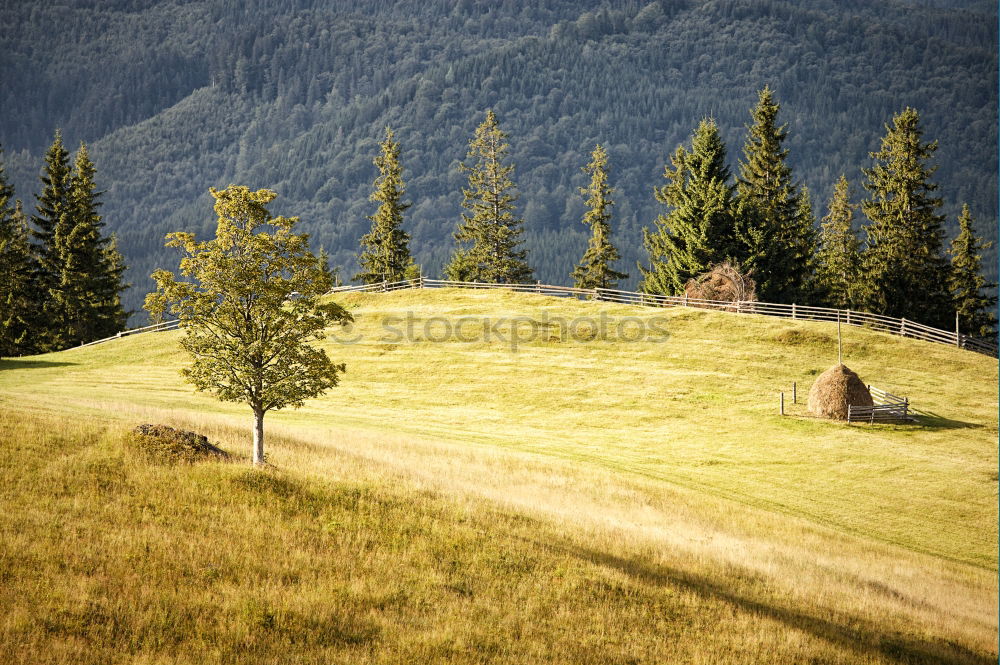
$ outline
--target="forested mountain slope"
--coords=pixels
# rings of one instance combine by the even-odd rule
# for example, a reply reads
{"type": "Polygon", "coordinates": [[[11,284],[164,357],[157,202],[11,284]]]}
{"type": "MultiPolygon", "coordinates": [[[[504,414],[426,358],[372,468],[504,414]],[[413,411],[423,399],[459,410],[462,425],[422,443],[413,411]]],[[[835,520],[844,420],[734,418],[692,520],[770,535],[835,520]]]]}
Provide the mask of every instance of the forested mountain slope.
{"type": "Polygon", "coordinates": [[[407,222],[417,260],[428,274],[438,274],[452,246],[464,178],[456,167],[486,109],[493,108],[510,137],[530,260],[540,280],[563,283],[586,245],[580,172],[596,142],[606,144],[618,197],[615,234],[634,286],[641,251],[640,232],[661,210],[650,192],[661,180],[667,157],[704,115],[717,118],[735,167],[757,90],[767,84],[775,90],[789,129],[789,159],[796,177],[811,188],[819,217],[836,178],[844,171],[860,199],[861,172],[892,114],[909,105],[919,109],[927,138],[940,140],[937,177],[951,225],[965,201],[989,238],[997,234],[997,58],[996,9],[991,3],[696,0],[608,3],[550,0],[525,7],[516,2],[350,2],[201,0],[34,3],[1,2],[0,142],[19,197],[32,204],[43,150],[60,126],[70,147],[87,140],[98,169],[108,227],[119,235],[135,287],[126,302],[137,308],[153,267],[176,265],[176,257],[162,248],[163,234],[180,228],[209,233],[213,223],[207,188],[235,183],[278,190],[276,212],[296,214],[348,276],[354,272],[358,239],[367,227],[377,141],[387,124],[397,131],[411,201],[407,222]]]}

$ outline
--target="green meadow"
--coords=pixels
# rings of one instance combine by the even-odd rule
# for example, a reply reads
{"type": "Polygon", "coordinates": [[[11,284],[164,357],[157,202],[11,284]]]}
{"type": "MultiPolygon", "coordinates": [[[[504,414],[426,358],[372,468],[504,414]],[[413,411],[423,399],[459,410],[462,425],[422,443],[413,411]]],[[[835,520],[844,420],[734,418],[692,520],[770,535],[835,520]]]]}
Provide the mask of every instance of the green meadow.
{"type": "Polygon", "coordinates": [[[50,355],[3,361],[0,371],[0,605],[0,661],[26,663],[397,662],[498,663],[988,663],[997,659],[997,360],[965,351],[857,328],[844,328],[844,362],[870,384],[907,398],[922,416],[916,425],[849,425],[812,418],[804,406],[811,381],[837,361],[836,325],[678,308],[665,310],[492,291],[444,290],[337,295],[357,321],[324,342],[333,360],[348,364],[340,386],[300,409],[267,414],[267,471],[249,469],[250,409],[194,392],[181,378],[180,332],[146,334],[50,355]],[[127,431],[145,421],[194,429],[237,457],[235,461],[172,466],[153,464],[138,455],[127,431]],[[778,391],[786,393],[786,416],[778,415],[778,391]]]}

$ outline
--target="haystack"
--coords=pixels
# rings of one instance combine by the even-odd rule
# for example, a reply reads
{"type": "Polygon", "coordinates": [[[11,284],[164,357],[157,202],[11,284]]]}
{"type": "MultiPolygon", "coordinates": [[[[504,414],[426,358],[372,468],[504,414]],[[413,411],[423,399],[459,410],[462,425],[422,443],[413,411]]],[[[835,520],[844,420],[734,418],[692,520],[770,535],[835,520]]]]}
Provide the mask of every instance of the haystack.
{"type": "Polygon", "coordinates": [[[711,266],[709,270],[689,280],[685,286],[685,294],[687,298],[730,302],[743,301],[756,301],[755,282],[750,276],[749,272],[744,274],[738,265],[727,261],[711,266]]]}
{"type": "Polygon", "coordinates": [[[832,419],[848,420],[848,406],[873,406],[873,400],[867,387],[857,374],[842,364],[838,364],[823,372],[816,380],[809,391],[808,400],[808,410],[815,415],[832,419]]]}

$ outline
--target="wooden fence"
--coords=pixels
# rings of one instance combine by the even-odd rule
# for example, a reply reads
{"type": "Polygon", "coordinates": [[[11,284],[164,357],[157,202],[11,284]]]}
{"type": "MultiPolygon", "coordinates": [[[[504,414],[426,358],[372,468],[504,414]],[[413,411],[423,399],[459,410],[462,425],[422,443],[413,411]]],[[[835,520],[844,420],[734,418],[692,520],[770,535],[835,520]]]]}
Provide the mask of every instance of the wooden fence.
{"type": "MultiPolygon", "coordinates": [[[[994,357],[999,355],[996,341],[979,339],[953,331],[947,331],[920,324],[914,321],[855,311],[793,304],[766,303],[754,301],[720,301],[642,293],[613,289],[587,289],[540,284],[507,284],[453,281],[420,277],[412,280],[336,287],[330,293],[365,292],[389,292],[406,289],[429,288],[507,289],[513,291],[625,304],[658,307],[680,306],[812,321],[840,322],[844,324],[957,347],[994,357]]],[[[177,320],[125,331],[115,336],[91,342],[82,346],[88,346],[133,334],[166,330],[177,327],[177,320]]]]}
{"type": "Polygon", "coordinates": [[[875,406],[848,406],[848,422],[889,423],[914,422],[915,418],[911,414],[908,398],[900,397],[869,385],[868,388],[875,406]]]}
{"type": "Polygon", "coordinates": [[[659,307],[679,306],[811,321],[840,322],[845,325],[856,326],[921,340],[958,347],[994,357],[999,356],[996,342],[927,326],[911,320],[849,310],[792,304],[767,303],[754,301],[720,301],[642,293],[613,289],[586,289],[540,284],[503,284],[441,280],[421,277],[416,279],[356,286],[344,286],[333,289],[334,293],[355,292],[386,292],[415,288],[450,288],[501,289],[625,304],[659,307]]]}

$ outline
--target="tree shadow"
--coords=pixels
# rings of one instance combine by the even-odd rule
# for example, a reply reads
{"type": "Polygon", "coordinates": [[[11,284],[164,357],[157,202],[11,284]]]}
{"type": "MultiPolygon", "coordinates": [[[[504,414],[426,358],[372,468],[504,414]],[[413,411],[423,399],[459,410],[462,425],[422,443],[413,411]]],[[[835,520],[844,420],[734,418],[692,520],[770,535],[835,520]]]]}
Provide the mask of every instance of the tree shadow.
{"type": "Polygon", "coordinates": [[[895,663],[911,665],[984,665],[996,663],[996,657],[988,657],[942,638],[935,641],[886,630],[878,625],[859,616],[836,613],[835,619],[828,618],[833,612],[827,609],[822,617],[807,612],[774,605],[742,595],[716,580],[669,566],[653,565],[574,545],[548,544],[552,548],[594,564],[614,569],[642,583],[663,586],[681,587],[705,599],[723,601],[744,611],[783,623],[793,629],[807,632],[817,637],[858,654],[859,660],[876,655],[895,663]]]}
{"type": "Polygon", "coordinates": [[[78,363],[41,360],[36,360],[17,358],[4,358],[0,360],[0,370],[44,368],[72,366],[77,365],[78,363]]]}

